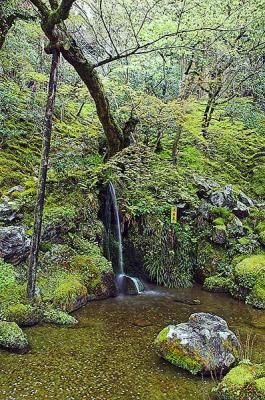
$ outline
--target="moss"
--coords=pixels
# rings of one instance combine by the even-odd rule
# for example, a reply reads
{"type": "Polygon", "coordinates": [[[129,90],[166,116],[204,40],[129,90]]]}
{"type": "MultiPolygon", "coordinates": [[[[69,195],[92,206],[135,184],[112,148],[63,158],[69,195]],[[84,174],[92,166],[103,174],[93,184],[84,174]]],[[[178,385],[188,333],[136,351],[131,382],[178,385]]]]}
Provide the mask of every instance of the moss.
{"type": "Polygon", "coordinates": [[[224,218],[220,217],[217,218],[213,220],[213,224],[217,226],[225,226],[225,223],[224,218]]]}
{"type": "Polygon", "coordinates": [[[265,271],[260,275],[259,275],[255,284],[253,288],[250,293],[246,299],[246,302],[256,307],[256,308],[265,309],[265,271]]]}
{"type": "Polygon", "coordinates": [[[0,321],[0,347],[2,347],[8,350],[19,352],[23,352],[27,350],[29,345],[28,346],[28,341],[26,336],[23,332],[15,322],[12,322],[0,321]]]}
{"type": "Polygon", "coordinates": [[[30,326],[35,324],[38,323],[39,319],[39,313],[37,309],[28,304],[23,304],[19,303],[21,304],[16,304],[7,306],[4,310],[4,319],[11,322],[15,322],[20,326],[30,326]]]}
{"type": "Polygon", "coordinates": [[[86,304],[88,292],[86,287],[80,282],[76,276],[70,275],[62,282],[59,285],[55,290],[53,300],[54,305],[58,307],[64,311],[70,312],[86,304]]]}
{"type": "Polygon", "coordinates": [[[8,264],[4,262],[0,259],[0,294],[5,288],[9,288],[15,285],[16,281],[15,273],[14,268],[11,264],[8,264]]]}
{"type": "Polygon", "coordinates": [[[213,395],[215,399],[220,400],[262,400],[264,397],[265,389],[264,385],[265,375],[265,364],[260,364],[242,363],[231,370],[223,379],[219,384],[213,391],[213,395]]]}
{"type": "Polygon", "coordinates": [[[210,211],[211,215],[216,216],[218,216],[219,218],[216,218],[216,220],[219,220],[219,219],[220,218],[220,221],[222,220],[222,223],[220,223],[221,225],[225,223],[223,222],[228,219],[232,214],[232,213],[228,208],[222,207],[212,207],[210,211]]]}
{"type": "Polygon", "coordinates": [[[197,257],[197,267],[196,274],[198,280],[203,282],[207,277],[212,276],[219,272],[226,260],[227,256],[225,249],[222,248],[204,240],[203,240],[198,244],[197,257]]]}
{"type": "Polygon", "coordinates": [[[242,245],[249,245],[251,242],[249,238],[247,237],[243,237],[239,239],[238,238],[238,243],[242,245]]]}
{"type": "Polygon", "coordinates": [[[215,292],[221,292],[228,293],[232,291],[235,284],[232,278],[228,277],[224,277],[220,275],[215,275],[205,279],[203,287],[203,289],[208,291],[215,292]]]}
{"type": "Polygon", "coordinates": [[[55,309],[51,307],[48,307],[43,311],[42,316],[42,322],[59,325],[76,325],[78,322],[75,318],[65,312],[58,309],[55,309]]]}
{"type": "Polygon", "coordinates": [[[240,286],[249,289],[253,288],[258,278],[265,270],[265,254],[258,254],[260,255],[255,255],[245,258],[235,266],[235,275],[236,279],[240,286]]]}
{"type": "Polygon", "coordinates": [[[202,362],[199,356],[195,354],[189,354],[182,348],[184,347],[180,345],[180,341],[175,338],[171,339],[169,335],[170,331],[170,326],[163,329],[159,334],[156,339],[154,344],[159,355],[176,366],[187,370],[193,374],[196,374],[202,371],[204,367],[202,362]]]}

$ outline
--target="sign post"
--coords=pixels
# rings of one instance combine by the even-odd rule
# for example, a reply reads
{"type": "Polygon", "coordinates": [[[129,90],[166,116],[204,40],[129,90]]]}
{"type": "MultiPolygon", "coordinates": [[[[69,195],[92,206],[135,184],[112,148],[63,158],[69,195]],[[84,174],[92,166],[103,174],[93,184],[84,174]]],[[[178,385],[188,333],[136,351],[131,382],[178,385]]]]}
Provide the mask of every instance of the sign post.
{"type": "Polygon", "coordinates": [[[176,206],[172,206],[171,209],[171,222],[172,224],[176,224],[177,222],[177,208],[176,206]]]}

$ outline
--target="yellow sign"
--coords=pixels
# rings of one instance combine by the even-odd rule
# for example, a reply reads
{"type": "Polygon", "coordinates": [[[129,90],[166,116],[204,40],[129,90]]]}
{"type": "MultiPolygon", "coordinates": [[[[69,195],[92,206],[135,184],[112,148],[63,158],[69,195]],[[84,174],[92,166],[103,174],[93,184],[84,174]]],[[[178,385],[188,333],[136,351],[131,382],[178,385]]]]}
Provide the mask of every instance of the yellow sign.
{"type": "Polygon", "coordinates": [[[176,206],[172,206],[171,209],[171,223],[176,224],[177,222],[177,208],[176,206]]]}

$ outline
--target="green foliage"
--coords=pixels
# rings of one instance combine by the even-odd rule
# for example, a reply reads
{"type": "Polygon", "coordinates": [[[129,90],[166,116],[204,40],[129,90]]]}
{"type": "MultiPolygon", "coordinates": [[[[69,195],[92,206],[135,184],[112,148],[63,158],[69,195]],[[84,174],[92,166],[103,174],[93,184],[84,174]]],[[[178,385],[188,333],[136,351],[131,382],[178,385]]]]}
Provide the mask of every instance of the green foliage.
{"type": "Polygon", "coordinates": [[[4,289],[9,288],[15,285],[16,282],[16,278],[14,268],[11,264],[8,264],[4,262],[0,259],[0,296],[1,294],[1,293],[4,289]]]}
{"type": "Polygon", "coordinates": [[[229,293],[234,290],[233,289],[235,285],[234,280],[230,277],[226,277],[219,275],[215,275],[209,277],[205,279],[203,286],[203,289],[213,292],[225,292],[229,293]]]}

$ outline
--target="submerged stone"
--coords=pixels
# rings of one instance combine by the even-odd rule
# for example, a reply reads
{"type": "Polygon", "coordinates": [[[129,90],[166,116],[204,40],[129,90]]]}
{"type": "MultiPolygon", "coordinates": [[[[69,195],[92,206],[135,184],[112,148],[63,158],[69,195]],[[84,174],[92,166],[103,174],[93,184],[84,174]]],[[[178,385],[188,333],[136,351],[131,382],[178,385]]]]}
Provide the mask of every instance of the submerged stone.
{"type": "Polygon", "coordinates": [[[158,354],[163,358],[178,367],[186,369],[193,374],[228,371],[239,358],[240,344],[235,334],[229,330],[226,321],[219,317],[208,313],[196,313],[191,315],[188,322],[177,325],[169,325],[160,332],[155,341],[155,347],[158,354]]]}
{"type": "Polygon", "coordinates": [[[12,322],[0,321],[0,347],[1,347],[7,350],[15,352],[24,353],[28,351],[29,349],[29,344],[26,336],[19,326],[14,322],[12,322]]]}

